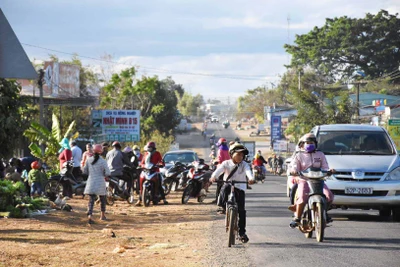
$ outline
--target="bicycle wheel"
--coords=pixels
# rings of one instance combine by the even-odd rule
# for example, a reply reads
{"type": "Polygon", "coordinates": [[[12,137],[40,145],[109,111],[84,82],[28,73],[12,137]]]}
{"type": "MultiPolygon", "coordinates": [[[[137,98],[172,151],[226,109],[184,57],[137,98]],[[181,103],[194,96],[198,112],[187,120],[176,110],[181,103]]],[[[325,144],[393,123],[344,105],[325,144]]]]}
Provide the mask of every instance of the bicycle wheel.
{"type": "Polygon", "coordinates": [[[230,247],[235,244],[235,230],[236,226],[235,224],[237,221],[237,210],[232,208],[230,209],[229,210],[229,222],[228,239],[228,247],[230,247]]]}
{"type": "Polygon", "coordinates": [[[314,211],[314,217],[316,221],[315,224],[315,228],[316,238],[318,242],[323,242],[324,236],[325,221],[324,220],[324,212],[325,212],[322,206],[323,204],[318,202],[314,211]]]}

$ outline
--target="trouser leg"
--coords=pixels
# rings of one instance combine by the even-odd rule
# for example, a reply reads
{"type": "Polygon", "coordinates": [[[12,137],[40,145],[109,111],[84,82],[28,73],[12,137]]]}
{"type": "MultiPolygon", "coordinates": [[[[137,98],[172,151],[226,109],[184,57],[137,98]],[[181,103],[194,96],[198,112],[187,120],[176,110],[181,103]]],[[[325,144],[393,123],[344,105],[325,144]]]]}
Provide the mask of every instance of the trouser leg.
{"type": "Polygon", "coordinates": [[[87,215],[92,215],[93,211],[94,204],[97,196],[93,194],[90,194],[89,197],[88,208],[87,215]]]}
{"type": "Polygon", "coordinates": [[[237,197],[238,210],[239,220],[238,226],[239,230],[239,235],[242,235],[246,233],[246,219],[245,200],[245,193],[244,191],[239,189],[235,189],[237,197]]]}
{"type": "Polygon", "coordinates": [[[100,198],[101,210],[103,212],[107,211],[106,210],[106,196],[104,195],[100,195],[99,198],[100,198]]]}

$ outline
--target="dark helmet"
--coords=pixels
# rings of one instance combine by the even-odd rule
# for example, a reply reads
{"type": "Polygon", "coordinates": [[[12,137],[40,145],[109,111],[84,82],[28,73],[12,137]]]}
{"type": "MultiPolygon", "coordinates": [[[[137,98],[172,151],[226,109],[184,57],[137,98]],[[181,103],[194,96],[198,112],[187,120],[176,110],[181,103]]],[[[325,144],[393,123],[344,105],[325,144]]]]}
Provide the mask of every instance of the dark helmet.
{"type": "Polygon", "coordinates": [[[147,143],[146,147],[148,148],[152,147],[150,148],[156,149],[156,145],[155,142],[151,141],[147,143]]]}
{"type": "Polygon", "coordinates": [[[10,166],[16,166],[18,163],[19,159],[12,157],[14,158],[10,158],[9,162],[10,166]]]}
{"type": "Polygon", "coordinates": [[[243,152],[245,157],[247,154],[248,156],[249,151],[248,150],[243,144],[236,142],[232,144],[229,148],[229,153],[231,157],[232,157],[235,152],[243,152]]]}
{"type": "Polygon", "coordinates": [[[315,147],[317,147],[318,143],[316,137],[313,133],[308,133],[304,135],[300,138],[300,139],[298,143],[298,145],[299,147],[303,145],[306,142],[313,142],[315,143],[315,147]]]}

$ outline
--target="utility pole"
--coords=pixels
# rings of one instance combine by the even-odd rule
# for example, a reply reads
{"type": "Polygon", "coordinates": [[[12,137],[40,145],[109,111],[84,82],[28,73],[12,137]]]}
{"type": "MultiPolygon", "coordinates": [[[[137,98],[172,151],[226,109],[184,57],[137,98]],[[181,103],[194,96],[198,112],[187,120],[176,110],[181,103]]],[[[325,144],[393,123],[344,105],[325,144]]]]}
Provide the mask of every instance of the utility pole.
{"type": "Polygon", "coordinates": [[[43,81],[44,73],[43,69],[40,69],[39,72],[39,77],[37,82],[39,89],[39,94],[40,92],[39,99],[40,117],[40,124],[43,125],[44,125],[44,111],[43,94],[43,81]]]}
{"type": "Polygon", "coordinates": [[[301,71],[299,71],[298,76],[298,90],[301,91],[301,71]]]}
{"type": "Polygon", "coordinates": [[[356,119],[358,124],[359,120],[360,113],[359,110],[359,98],[360,90],[359,92],[360,88],[360,82],[358,81],[357,85],[356,100],[356,113],[357,117],[356,119]]]}
{"type": "MultiPolygon", "coordinates": [[[[44,73],[43,69],[40,69],[39,72],[38,82],[37,82],[39,89],[40,94],[39,97],[40,119],[40,125],[44,126],[44,112],[43,93],[43,81],[44,73]]],[[[42,155],[44,155],[45,147],[44,149],[44,144],[41,144],[41,149],[42,155]]]]}

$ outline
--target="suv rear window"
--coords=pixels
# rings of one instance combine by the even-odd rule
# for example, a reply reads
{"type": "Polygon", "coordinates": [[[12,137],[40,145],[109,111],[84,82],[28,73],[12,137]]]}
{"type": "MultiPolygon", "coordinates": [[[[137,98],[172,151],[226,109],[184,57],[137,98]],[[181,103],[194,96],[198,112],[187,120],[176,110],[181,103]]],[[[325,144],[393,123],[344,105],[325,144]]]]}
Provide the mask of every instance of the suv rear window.
{"type": "Polygon", "coordinates": [[[185,152],[187,153],[169,153],[164,155],[164,162],[176,162],[178,161],[182,163],[191,163],[198,160],[195,153],[185,152]]]}
{"type": "Polygon", "coordinates": [[[392,155],[396,153],[386,133],[382,132],[368,131],[359,132],[355,131],[320,131],[317,136],[318,144],[318,149],[322,151],[327,155],[340,155],[344,154],[349,155],[392,155]]]}

